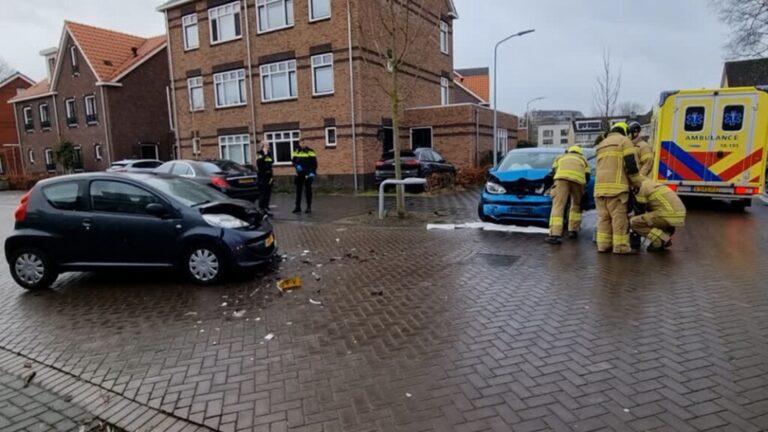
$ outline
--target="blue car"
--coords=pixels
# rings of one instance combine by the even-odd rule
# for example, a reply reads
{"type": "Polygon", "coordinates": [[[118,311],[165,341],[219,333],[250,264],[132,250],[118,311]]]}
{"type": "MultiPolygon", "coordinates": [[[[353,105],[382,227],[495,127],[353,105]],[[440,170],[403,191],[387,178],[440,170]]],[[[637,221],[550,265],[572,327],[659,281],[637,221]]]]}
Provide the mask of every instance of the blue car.
{"type": "MultiPolygon", "coordinates": [[[[545,178],[551,171],[555,158],[566,151],[561,148],[529,148],[513,150],[496,166],[489,171],[488,179],[483,189],[477,213],[483,222],[521,222],[533,224],[548,224],[552,205],[552,200],[545,188],[545,178]]],[[[586,189],[586,198],[581,207],[586,210],[595,208],[593,193],[594,187],[595,151],[593,149],[584,149],[584,154],[594,172],[586,189]]]]}

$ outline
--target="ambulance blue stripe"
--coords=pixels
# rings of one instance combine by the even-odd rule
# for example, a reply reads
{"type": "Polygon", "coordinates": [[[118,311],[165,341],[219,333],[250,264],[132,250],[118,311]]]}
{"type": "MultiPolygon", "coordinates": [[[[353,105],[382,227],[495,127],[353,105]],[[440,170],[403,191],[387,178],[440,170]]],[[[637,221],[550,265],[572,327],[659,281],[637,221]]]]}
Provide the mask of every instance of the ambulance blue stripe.
{"type": "Polygon", "coordinates": [[[671,141],[663,141],[661,145],[669,154],[687,167],[692,171],[701,176],[703,181],[722,181],[718,175],[714,173],[689,154],[675,143],[671,141]]]}
{"type": "Polygon", "coordinates": [[[676,173],[668,168],[666,164],[664,162],[660,162],[659,167],[659,172],[665,174],[666,180],[673,181],[681,181],[683,180],[681,176],[680,176],[676,173]]]}

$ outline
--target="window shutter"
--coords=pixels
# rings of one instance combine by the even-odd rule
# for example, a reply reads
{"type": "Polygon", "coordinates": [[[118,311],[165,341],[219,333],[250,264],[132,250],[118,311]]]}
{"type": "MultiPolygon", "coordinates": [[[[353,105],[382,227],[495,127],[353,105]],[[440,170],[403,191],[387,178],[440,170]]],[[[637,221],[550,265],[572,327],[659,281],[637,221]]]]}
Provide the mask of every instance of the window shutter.
{"type": "Polygon", "coordinates": [[[234,14],[235,34],[237,37],[241,36],[241,21],[240,16],[241,16],[240,12],[238,12],[234,14]]]}
{"type": "Polygon", "coordinates": [[[214,20],[211,20],[211,27],[212,33],[211,38],[213,42],[217,42],[219,38],[218,35],[218,22],[216,19],[212,19],[214,20]]]}

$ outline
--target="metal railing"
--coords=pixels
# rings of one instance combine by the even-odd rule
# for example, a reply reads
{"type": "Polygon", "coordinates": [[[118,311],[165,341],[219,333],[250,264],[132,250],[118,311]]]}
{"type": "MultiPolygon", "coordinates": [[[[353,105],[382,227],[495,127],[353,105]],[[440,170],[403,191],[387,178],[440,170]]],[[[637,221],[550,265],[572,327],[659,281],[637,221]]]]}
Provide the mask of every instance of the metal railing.
{"type": "Polygon", "coordinates": [[[379,188],[379,206],[378,213],[379,219],[384,219],[385,214],[384,207],[384,190],[387,185],[407,186],[420,185],[426,185],[428,180],[421,178],[407,178],[402,180],[390,179],[386,180],[382,182],[379,188]]]}

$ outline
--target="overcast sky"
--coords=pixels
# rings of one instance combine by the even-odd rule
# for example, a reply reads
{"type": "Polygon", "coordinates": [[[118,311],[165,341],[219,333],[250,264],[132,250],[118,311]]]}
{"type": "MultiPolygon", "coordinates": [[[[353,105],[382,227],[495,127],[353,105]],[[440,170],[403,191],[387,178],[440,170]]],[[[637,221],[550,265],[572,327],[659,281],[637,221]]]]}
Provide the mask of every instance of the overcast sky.
{"type": "MultiPolygon", "coordinates": [[[[526,101],[542,95],[548,99],[534,104],[535,109],[578,109],[589,115],[592,110],[592,95],[603,49],[610,48],[617,68],[621,66],[623,77],[620,101],[639,102],[648,109],[664,89],[710,87],[719,85],[724,55],[723,48],[728,30],[719,23],[715,14],[704,0],[596,0],[583,1],[562,0],[455,0],[460,17],[455,26],[455,64],[456,68],[493,66],[493,44],[508,35],[524,29],[535,28],[535,33],[510,41],[499,49],[499,108],[517,113],[524,113],[526,101]]],[[[161,0],[3,0],[3,12],[0,16],[0,55],[15,68],[38,80],[45,76],[44,62],[37,52],[58,44],[63,20],[67,19],[146,36],[164,33],[163,17],[155,9],[161,0]]]]}

